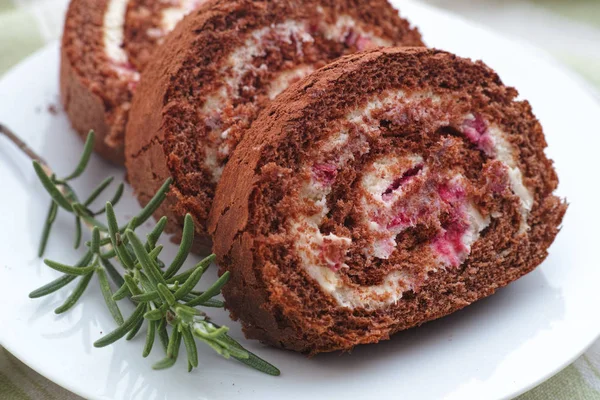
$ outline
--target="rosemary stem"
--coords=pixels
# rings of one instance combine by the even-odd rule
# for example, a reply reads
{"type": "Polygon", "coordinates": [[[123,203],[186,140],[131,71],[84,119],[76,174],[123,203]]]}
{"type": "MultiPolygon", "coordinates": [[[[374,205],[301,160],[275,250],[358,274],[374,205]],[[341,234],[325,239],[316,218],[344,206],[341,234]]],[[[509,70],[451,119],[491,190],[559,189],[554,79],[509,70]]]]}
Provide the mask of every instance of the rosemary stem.
{"type": "MultiPolygon", "coordinates": [[[[4,135],[8,139],[14,144],[26,155],[32,160],[40,163],[44,171],[48,177],[52,177],[53,173],[52,171],[44,159],[38,154],[34,151],[21,139],[11,130],[6,126],[0,122],[0,134],[4,135]]],[[[64,196],[67,192],[66,188],[63,184],[59,183],[56,186],[64,196]]],[[[94,229],[94,225],[84,219],[82,222],[87,226],[90,231],[94,229]]],[[[73,204],[74,202],[67,196],[69,203],[73,204]]]]}
{"type": "Polygon", "coordinates": [[[20,149],[24,154],[28,156],[31,160],[40,162],[42,165],[47,166],[47,164],[41,156],[36,153],[22,140],[13,132],[7,127],[4,124],[0,123],[0,134],[2,134],[6,137],[20,149]]]}

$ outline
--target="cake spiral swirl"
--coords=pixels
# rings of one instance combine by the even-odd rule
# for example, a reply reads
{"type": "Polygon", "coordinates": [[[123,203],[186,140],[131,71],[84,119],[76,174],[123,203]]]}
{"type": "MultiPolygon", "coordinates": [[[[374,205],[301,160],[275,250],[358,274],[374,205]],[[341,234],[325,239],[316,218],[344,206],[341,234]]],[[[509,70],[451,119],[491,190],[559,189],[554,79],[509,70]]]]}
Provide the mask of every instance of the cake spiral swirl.
{"type": "Polygon", "coordinates": [[[398,331],[445,315],[488,295],[535,268],[546,256],[567,206],[553,194],[558,178],[544,152],[545,142],[542,130],[527,101],[515,101],[517,91],[503,85],[498,76],[481,62],[473,62],[442,51],[415,48],[374,50],[343,58],[288,88],[255,122],[224,169],[209,222],[221,268],[231,272],[231,281],[223,292],[232,316],[241,320],[247,335],[277,346],[309,353],[349,349],[358,344],[376,342],[398,331]]]}

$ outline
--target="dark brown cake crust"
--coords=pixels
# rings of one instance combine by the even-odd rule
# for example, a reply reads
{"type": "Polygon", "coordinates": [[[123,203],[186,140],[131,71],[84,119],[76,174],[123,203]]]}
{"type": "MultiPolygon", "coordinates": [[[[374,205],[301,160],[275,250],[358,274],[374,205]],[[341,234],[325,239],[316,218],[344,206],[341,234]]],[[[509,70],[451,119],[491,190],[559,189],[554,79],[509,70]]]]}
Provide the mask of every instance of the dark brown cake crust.
{"type": "Polygon", "coordinates": [[[231,151],[257,114],[270,101],[267,89],[277,72],[288,71],[300,65],[319,67],[341,55],[356,51],[362,44],[359,35],[345,37],[345,41],[326,40],[319,23],[333,23],[332,18],[343,15],[352,17],[378,36],[396,45],[422,45],[420,36],[385,0],[315,0],[300,2],[289,0],[266,1],[262,0],[218,0],[206,4],[183,21],[170,36],[145,71],[132,107],[126,138],[126,163],[130,180],[141,203],[145,204],[166,178],[171,176],[174,180],[168,199],[157,213],[169,216],[171,231],[177,231],[186,212],[195,218],[197,233],[197,251],[209,248],[211,243],[205,227],[218,177],[215,172],[227,161],[228,154],[215,156],[217,166],[211,170],[204,154],[211,145],[231,151]],[[248,67],[250,71],[239,76],[239,87],[227,91],[227,105],[221,110],[205,116],[202,110],[235,70],[248,67]],[[260,49],[248,60],[226,70],[227,61],[236,49],[244,48],[246,41],[261,35],[268,38],[267,50],[260,49]],[[309,24],[311,37],[307,39],[298,27],[298,21],[309,24]],[[228,134],[227,139],[214,138],[216,129],[228,134]],[[279,33],[287,23],[291,33],[279,33]],[[277,42],[275,35],[283,36],[283,41],[277,42]]]}
{"type": "MultiPolygon", "coordinates": [[[[108,60],[104,54],[102,40],[102,29],[103,19],[107,4],[107,0],[73,0],[70,4],[65,20],[61,49],[60,88],[62,104],[74,128],[84,139],[91,128],[97,133],[96,151],[104,157],[115,163],[121,163],[124,158],[123,151],[113,151],[111,131],[115,121],[109,121],[106,115],[106,108],[114,106],[114,101],[109,101],[108,97],[121,91],[122,87],[117,78],[116,74],[108,69],[108,60]],[[107,95],[105,87],[114,86],[115,92],[107,95]]],[[[123,96],[117,96],[116,101],[124,101],[123,96]]]]}
{"type": "MultiPolygon", "coordinates": [[[[85,139],[90,129],[95,130],[97,138],[95,150],[104,158],[116,164],[124,164],[124,135],[131,99],[139,78],[139,73],[151,57],[154,50],[168,32],[161,25],[162,11],[179,3],[156,0],[129,0],[123,12],[123,41],[120,45],[126,53],[126,59],[116,62],[106,55],[104,40],[105,19],[111,0],[71,0],[66,16],[61,47],[60,87],[62,103],[74,129],[85,139]]],[[[203,0],[197,0],[198,6],[203,0]]]]}
{"type": "MultiPolygon", "coordinates": [[[[515,102],[516,90],[503,86],[498,76],[481,62],[472,62],[438,50],[418,49],[382,49],[345,57],[321,69],[288,88],[257,119],[226,166],[217,190],[209,222],[221,272],[230,271],[232,277],[223,291],[232,318],[241,320],[246,336],[279,347],[312,354],[338,350],[349,350],[356,345],[384,340],[394,333],[446,315],[490,294],[532,270],[546,258],[548,249],[559,230],[567,205],[552,194],[558,183],[552,164],[543,153],[546,144],[541,127],[526,101],[515,102]],[[340,272],[347,281],[372,286],[383,281],[378,269],[388,272],[402,264],[408,272],[421,279],[397,301],[381,308],[342,307],[307,274],[294,247],[301,236],[291,234],[289,222],[307,210],[299,208],[301,166],[319,155],[313,151],[329,135],[328,126],[371,98],[391,89],[453,96],[448,109],[451,116],[473,112],[502,127],[513,150],[517,165],[523,173],[523,181],[532,194],[533,204],[526,221],[521,221],[518,197],[507,188],[506,174],[497,170],[497,163],[482,150],[451,126],[434,130],[435,114],[430,119],[424,110],[432,109],[433,100],[425,100],[406,112],[398,121],[382,118],[378,130],[367,140],[372,152],[386,154],[401,153],[407,149],[423,154],[439,168],[457,168],[473,183],[475,200],[483,213],[494,216],[473,245],[468,258],[458,266],[419,272],[430,259],[417,247],[419,240],[431,240],[431,233],[420,224],[398,236],[395,252],[373,268],[373,258],[357,256],[361,249],[350,249],[347,258],[348,267],[340,272]],[[530,226],[524,233],[520,231],[520,221],[530,226]]],[[[327,201],[330,210],[321,229],[340,235],[349,235],[360,244],[368,235],[356,221],[354,193],[368,158],[353,161],[352,167],[339,172],[327,201]]],[[[345,146],[353,147],[351,138],[345,146]]]]}

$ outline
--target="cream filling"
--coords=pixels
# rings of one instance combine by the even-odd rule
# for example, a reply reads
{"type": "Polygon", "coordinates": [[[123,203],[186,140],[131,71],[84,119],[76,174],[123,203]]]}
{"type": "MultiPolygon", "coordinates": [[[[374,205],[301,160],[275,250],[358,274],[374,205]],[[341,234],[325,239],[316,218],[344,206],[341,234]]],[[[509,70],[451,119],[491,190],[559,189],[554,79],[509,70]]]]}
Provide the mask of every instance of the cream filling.
{"type": "MultiPolygon", "coordinates": [[[[387,306],[396,302],[402,298],[403,292],[414,288],[412,278],[402,271],[396,270],[387,275],[380,285],[362,286],[344,280],[341,275],[323,263],[321,256],[325,240],[348,249],[352,242],[351,238],[332,235],[323,236],[319,228],[329,210],[326,204],[326,198],[330,191],[330,187],[325,187],[311,180],[301,188],[300,197],[319,207],[320,212],[310,216],[301,216],[290,223],[290,232],[296,239],[294,243],[296,252],[300,255],[303,267],[310,277],[316,281],[323,291],[335,299],[340,306],[351,308],[364,307],[368,309],[375,309],[387,306]]],[[[520,198],[522,219],[520,233],[527,230],[527,218],[533,203],[533,197],[523,181],[522,174],[515,161],[512,147],[505,138],[504,134],[497,126],[489,126],[488,132],[492,138],[496,158],[506,165],[513,192],[520,198]]],[[[374,110],[392,106],[399,101],[410,102],[417,99],[429,98],[435,105],[442,101],[440,97],[430,92],[413,95],[407,99],[404,92],[398,91],[369,101],[365,106],[349,113],[346,118],[351,123],[357,126],[360,132],[367,134],[379,128],[372,116],[374,110]]],[[[384,158],[375,163],[373,174],[365,176],[362,183],[377,201],[379,207],[391,207],[379,196],[393,181],[392,175],[385,170],[395,162],[394,158],[384,158]]],[[[463,211],[469,219],[468,229],[462,235],[460,240],[469,254],[472,246],[478,239],[481,231],[490,224],[490,217],[484,217],[473,203],[467,202],[463,211]]],[[[332,137],[331,142],[324,145],[321,153],[325,153],[330,149],[339,148],[347,142],[349,135],[345,132],[340,132],[332,137]]],[[[338,170],[354,156],[348,156],[349,151],[342,151],[338,155],[340,159],[337,164],[338,170]]],[[[419,155],[407,156],[408,166],[413,166],[423,161],[419,155]]],[[[431,266],[429,270],[435,270],[446,265],[442,260],[439,264],[431,266]]],[[[393,193],[394,199],[402,194],[402,188],[393,193]]],[[[448,120],[440,120],[440,126],[448,124],[448,120]]],[[[369,201],[365,201],[365,206],[369,206],[369,201]]],[[[463,179],[459,174],[456,179],[463,179]]],[[[340,268],[348,267],[345,263],[340,268]]],[[[392,237],[394,249],[396,244],[392,237]]],[[[377,226],[369,225],[372,229],[377,226]]]]}
{"type": "Polygon", "coordinates": [[[123,47],[124,37],[124,26],[128,0],[109,0],[103,22],[103,41],[104,51],[107,57],[112,63],[111,67],[122,77],[130,81],[136,82],[139,81],[140,76],[139,72],[135,71],[129,64],[129,59],[127,54],[123,47]]]}
{"type": "Polygon", "coordinates": [[[375,206],[379,209],[390,209],[394,201],[402,195],[403,190],[402,186],[392,192],[386,201],[382,195],[391,184],[404,172],[424,162],[422,156],[414,154],[403,157],[399,157],[388,155],[377,160],[369,166],[370,170],[363,175],[361,185],[370,195],[368,200],[363,198],[365,205],[376,202],[375,206]],[[398,168],[399,164],[403,168],[398,168]]]}
{"type": "MultiPolygon", "coordinates": [[[[331,296],[342,306],[352,308],[362,307],[375,309],[398,300],[404,291],[411,288],[404,282],[408,281],[402,271],[395,271],[389,274],[381,284],[367,287],[345,282],[340,275],[328,267],[320,266],[319,254],[318,250],[323,246],[324,238],[315,221],[306,220],[293,223],[290,230],[298,239],[295,245],[295,249],[300,255],[305,269],[309,276],[317,282],[323,291],[331,296]]],[[[326,238],[347,247],[353,241],[349,238],[341,237],[330,234],[326,238]]]]}
{"type": "Polygon", "coordinates": [[[124,39],[124,29],[125,17],[128,1],[129,0],[110,0],[107,5],[107,9],[103,21],[103,42],[105,52],[109,59],[119,64],[125,64],[129,61],[126,53],[122,46],[124,39]]]}
{"type": "MultiPolygon", "coordinates": [[[[262,28],[252,32],[241,47],[233,51],[219,71],[219,75],[226,76],[224,84],[206,98],[201,110],[206,116],[220,113],[237,94],[238,90],[245,90],[241,83],[244,76],[251,71],[259,72],[268,68],[264,64],[257,67],[252,64],[252,60],[266,55],[266,50],[272,46],[278,47],[280,42],[289,43],[296,43],[297,54],[302,54],[305,44],[314,42],[307,23],[293,20],[288,20],[281,23],[262,28]],[[277,38],[273,41],[271,37],[277,38]]],[[[227,132],[219,128],[212,128],[209,134],[212,143],[216,142],[216,145],[206,145],[205,150],[205,164],[212,171],[213,182],[218,182],[222,174],[224,166],[219,162],[220,156],[227,156],[231,150],[226,146],[222,146],[221,142],[227,138],[227,132]]],[[[267,93],[269,98],[273,99],[293,82],[311,73],[315,67],[308,65],[301,65],[291,69],[278,73],[270,83],[267,93]]],[[[347,28],[351,27],[356,31],[368,35],[365,31],[361,29],[358,23],[348,16],[341,16],[342,20],[329,28],[321,27],[328,39],[343,41],[345,37],[347,28]]],[[[383,46],[388,41],[370,36],[370,40],[383,46]]]]}
{"type": "MultiPolygon", "coordinates": [[[[103,21],[103,42],[105,54],[113,63],[112,68],[121,75],[132,81],[139,81],[140,74],[129,66],[129,58],[123,47],[125,22],[128,0],[108,0],[107,9],[103,21]]],[[[201,0],[179,0],[173,5],[162,10],[161,14],[160,27],[148,29],[147,34],[151,37],[158,39],[159,43],[168,32],[172,31],[178,22],[186,15],[201,5],[205,1],[201,0]]]]}
{"type": "Polygon", "coordinates": [[[526,232],[529,228],[527,221],[529,214],[532,210],[534,199],[530,190],[525,186],[521,170],[518,167],[514,157],[512,147],[505,138],[504,134],[496,125],[491,125],[488,129],[488,133],[492,138],[494,142],[494,147],[496,154],[495,158],[505,164],[508,169],[508,175],[512,191],[520,199],[520,207],[521,221],[519,231],[520,234],[526,232]]]}
{"type": "Polygon", "coordinates": [[[369,230],[378,234],[383,233],[387,236],[374,242],[370,249],[364,249],[367,256],[371,255],[377,258],[386,259],[393,253],[397,244],[395,238],[405,227],[390,228],[386,226],[382,227],[379,223],[371,219],[371,215],[378,214],[389,215],[395,202],[403,196],[407,182],[394,190],[384,198],[383,194],[398,177],[415,166],[423,163],[423,158],[419,155],[414,154],[403,157],[388,155],[377,160],[367,167],[368,169],[364,174],[360,185],[365,190],[365,195],[361,197],[361,205],[363,212],[363,221],[369,230]]]}
{"type": "Polygon", "coordinates": [[[293,69],[287,70],[280,73],[270,84],[267,94],[270,100],[274,99],[284,90],[294,82],[306,76],[311,73],[314,69],[314,67],[309,65],[299,66],[293,69]]]}
{"type": "Polygon", "coordinates": [[[162,10],[161,15],[161,24],[162,31],[166,33],[171,32],[180,21],[188,14],[195,9],[199,7],[205,2],[202,0],[179,0],[171,6],[166,8],[162,10]]]}
{"type": "MultiPolygon", "coordinates": [[[[379,46],[388,47],[392,45],[392,42],[376,36],[365,30],[351,17],[347,15],[340,15],[334,25],[323,25],[324,36],[329,40],[334,40],[338,41],[342,38],[345,39],[351,31],[366,38],[375,46],[379,46]]],[[[319,12],[323,12],[323,8],[320,8],[319,12]]],[[[362,51],[362,48],[358,49],[362,51]]]]}
{"type": "MultiPolygon", "coordinates": [[[[336,242],[345,247],[349,247],[352,242],[351,238],[337,236],[332,234],[325,236],[320,232],[318,225],[314,220],[305,219],[292,224],[290,232],[298,238],[295,244],[295,249],[299,253],[306,271],[310,277],[316,281],[324,292],[334,298],[340,306],[353,309],[363,307],[367,309],[379,309],[395,303],[401,299],[405,291],[415,289],[412,277],[402,270],[396,270],[388,274],[379,285],[363,286],[346,281],[337,273],[328,267],[320,265],[319,252],[323,245],[325,239],[336,242]]],[[[466,212],[469,218],[470,223],[468,231],[462,236],[462,242],[469,251],[472,245],[479,237],[479,233],[489,225],[490,219],[484,218],[473,204],[468,204],[466,212]]],[[[443,262],[432,266],[428,269],[434,271],[443,266],[443,262]]]]}
{"type": "MultiPolygon", "coordinates": [[[[259,70],[268,68],[264,64],[258,67],[252,66],[252,60],[258,57],[265,56],[267,51],[263,42],[268,35],[275,35],[285,42],[291,43],[293,36],[300,47],[304,43],[310,43],[314,41],[312,37],[308,32],[308,27],[305,23],[289,20],[282,23],[262,28],[256,31],[251,33],[242,46],[231,53],[226,62],[219,70],[219,75],[226,76],[225,81],[225,85],[220,87],[216,92],[208,96],[202,108],[203,112],[209,114],[216,111],[219,112],[228,102],[230,93],[234,96],[241,84],[241,81],[245,74],[253,70],[259,70]]],[[[294,69],[298,77],[303,70],[307,74],[311,72],[307,70],[307,66],[302,66],[294,69]]],[[[285,78],[281,78],[281,83],[285,82],[285,78]]],[[[277,91],[276,87],[273,91],[273,94],[277,91]]],[[[289,71],[284,71],[284,74],[289,71]]]]}

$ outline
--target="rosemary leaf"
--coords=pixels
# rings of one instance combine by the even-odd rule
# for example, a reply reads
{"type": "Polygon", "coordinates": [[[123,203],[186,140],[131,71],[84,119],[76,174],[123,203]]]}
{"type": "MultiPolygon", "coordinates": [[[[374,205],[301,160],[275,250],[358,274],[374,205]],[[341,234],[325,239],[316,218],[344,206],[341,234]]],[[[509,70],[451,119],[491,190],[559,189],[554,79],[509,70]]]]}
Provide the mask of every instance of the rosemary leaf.
{"type": "Polygon", "coordinates": [[[148,321],[148,327],[146,336],[145,347],[144,345],[142,356],[145,358],[150,354],[154,343],[157,322],[155,321],[148,321]]]}
{"type": "Polygon", "coordinates": [[[124,274],[124,280],[129,290],[132,295],[138,295],[143,293],[140,289],[132,276],[128,274],[124,274]]]}
{"type": "Polygon", "coordinates": [[[84,202],[83,204],[86,208],[87,207],[92,204],[105,189],[111,184],[114,179],[113,175],[112,177],[108,177],[101,182],[92,192],[84,202]]]}
{"type": "Polygon", "coordinates": [[[82,233],[82,225],[80,217],[76,216],[75,219],[75,232],[74,249],[78,249],[81,243],[82,233]]]}
{"type": "MultiPolygon", "coordinates": [[[[172,178],[168,178],[163,184],[150,201],[146,205],[136,217],[135,225],[128,227],[133,230],[145,222],[155,212],[165,199],[170,185],[172,181],[172,178]]],[[[127,225],[121,229],[123,230],[127,229],[127,225]]]]}
{"type": "Polygon", "coordinates": [[[226,304],[222,301],[217,299],[213,299],[211,298],[201,303],[200,306],[206,307],[217,308],[223,308],[225,305],[226,304]]]}
{"type": "Polygon", "coordinates": [[[144,321],[143,315],[139,317],[138,321],[134,327],[128,334],[126,337],[126,340],[131,340],[136,336],[140,329],[144,321]]]}
{"type": "Polygon", "coordinates": [[[94,266],[80,267],[75,267],[62,264],[45,258],[44,263],[51,268],[63,273],[71,275],[81,276],[86,275],[94,271],[94,266]]]}
{"type": "MultiPolygon", "coordinates": [[[[29,298],[38,298],[54,292],[65,286],[72,281],[78,276],[74,275],[65,275],[37,289],[30,293],[29,298]]],[[[86,266],[90,262],[93,256],[91,252],[89,251],[84,254],[84,255],[75,265],[76,268],[81,268],[79,267],[86,266]]]]}
{"type": "Polygon", "coordinates": [[[174,308],[175,310],[176,315],[182,320],[187,321],[193,321],[194,316],[204,316],[205,314],[201,311],[195,308],[186,306],[186,305],[178,303],[174,308]]]}
{"type": "Polygon", "coordinates": [[[125,282],[123,277],[121,275],[112,264],[109,260],[99,257],[101,265],[102,264],[103,265],[111,279],[116,286],[121,287],[123,286],[125,282]]]}
{"type": "Polygon", "coordinates": [[[96,267],[96,274],[97,274],[101,290],[107,306],[116,323],[119,325],[123,324],[124,320],[120,310],[117,304],[113,298],[113,294],[109,284],[106,271],[104,267],[100,265],[96,267]]]}
{"type": "Polygon", "coordinates": [[[106,232],[108,231],[107,227],[101,222],[94,218],[89,212],[86,207],[79,203],[72,203],[72,209],[75,214],[92,226],[98,227],[101,231],[106,232]]]}
{"type": "Polygon", "coordinates": [[[180,274],[170,278],[167,281],[168,284],[174,284],[177,282],[185,282],[191,275],[194,271],[196,269],[190,269],[180,274]]]}
{"type": "Polygon", "coordinates": [[[33,291],[29,294],[29,298],[39,298],[45,296],[54,292],[62,288],[77,278],[77,275],[63,275],[63,276],[33,291]]]}
{"type": "Polygon", "coordinates": [[[157,287],[159,295],[161,296],[162,300],[170,306],[171,306],[175,305],[176,301],[176,299],[173,294],[164,284],[160,283],[158,283],[157,287]]]}
{"type": "Polygon", "coordinates": [[[166,369],[172,367],[176,362],[176,358],[166,357],[165,358],[158,362],[151,367],[155,370],[159,370],[166,369]]]}
{"type": "Polygon", "coordinates": [[[121,338],[127,334],[130,330],[134,328],[138,322],[139,317],[143,315],[146,305],[140,303],[132,314],[124,323],[114,330],[108,334],[98,340],[94,343],[94,347],[101,348],[113,343],[121,338]]]}
{"type": "Polygon", "coordinates": [[[165,271],[164,275],[166,279],[170,278],[176,274],[184,263],[191,249],[193,243],[194,235],[194,224],[193,219],[190,214],[186,214],[184,219],[184,223],[181,242],[177,253],[169,268],[165,271]]]}
{"type": "Polygon", "coordinates": [[[118,186],[116,191],[112,198],[111,197],[110,203],[114,206],[119,202],[122,196],[124,189],[124,184],[122,183],[121,182],[118,186]]]}
{"type": "MultiPolygon", "coordinates": [[[[107,245],[110,244],[112,245],[112,241],[111,241],[110,237],[104,237],[106,238],[102,238],[100,242],[100,246],[102,247],[107,245]]],[[[90,244],[91,246],[91,241],[90,244]]]]}
{"type": "Polygon", "coordinates": [[[197,347],[193,336],[189,327],[185,326],[181,326],[181,331],[186,349],[189,363],[194,368],[198,366],[198,358],[197,347]]]}
{"type": "Polygon", "coordinates": [[[193,268],[180,274],[167,279],[167,283],[172,284],[176,282],[176,281],[181,282],[185,282],[189,277],[196,269],[201,268],[205,269],[213,262],[216,257],[213,253],[202,260],[193,268]]]}
{"type": "Polygon", "coordinates": [[[75,289],[71,294],[61,306],[55,309],[55,313],[58,314],[64,313],[74,306],[81,296],[87,287],[94,273],[90,272],[82,277],[79,282],[75,289]]]}
{"type": "Polygon", "coordinates": [[[144,246],[140,240],[135,234],[132,230],[128,229],[124,232],[128,239],[134,250],[135,254],[139,261],[143,269],[152,283],[156,285],[159,283],[166,285],[166,282],[161,272],[158,268],[155,263],[150,257],[144,246]]]}
{"type": "Polygon", "coordinates": [[[168,368],[174,365],[177,359],[182,337],[176,326],[172,331],[170,339],[167,348],[167,356],[162,360],[153,365],[153,369],[157,370],[164,369],[168,368]]]}
{"type": "Polygon", "coordinates": [[[181,341],[181,334],[177,326],[175,326],[172,331],[171,338],[169,342],[169,344],[167,348],[167,355],[168,357],[172,357],[176,359],[178,357],[179,349],[181,341]]]}
{"type": "MultiPolygon", "coordinates": [[[[102,247],[112,243],[110,237],[105,237],[100,240],[100,247],[102,247]]],[[[92,246],[91,245],[91,241],[86,241],[85,244],[88,247],[92,246]]],[[[116,255],[114,255],[110,258],[112,258],[116,255]]]]}
{"type": "MultiPolygon", "coordinates": [[[[155,292],[157,291],[156,286],[152,284],[148,278],[143,272],[144,271],[140,271],[139,274],[139,282],[141,286],[145,292],[155,292]]],[[[160,300],[160,295],[156,298],[159,302],[160,300]]]]}
{"type": "MultiPolygon", "coordinates": [[[[231,355],[229,350],[227,346],[217,341],[200,336],[194,334],[194,336],[203,342],[211,347],[216,352],[223,357],[227,359],[229,359],[231,355]]],[[[194,333],[196,332],[195,330],[194,333]]]]}
{"type": "Polygon", "coordinates": [[[124,283],[112,296],[115,301],[119,301],[129,296],[130,296],[131,293],[126,283],[124,283]]]}
{"type": "Polygon", "coordinates": [[[99,227],[95,226],[92,231],[92,239],[90,247],[90,250],[95,254],[99,254],[100,252],[100,232],[99,227]]]}
{"type": "Polygon", "coordinates": [[[207,339],[217,339],[226,334],[229,330],[228,326],[223,326],[217,327],[211,323],[206,321],[202,321],[197,325],[196,333],[207,339]],[[201,326],[204,329],[200,329],[201,326]]]}
{"type": "Polygon", "coordinates": [[[58,208],[57,204],[52,200],[49,208],[48,213],[45,221],[38,251],[38,257],[42,257],[45,251],[51,229],[54,222],[57,214],[58,208]]]}
{"type": "Polygon", "coordinates": [[[248,353],[248,358],[240,358],[236,357],[232,354],[233,357],[237,360],[261,372],[274,376],[279,376],[281,373],[279,369],[265,360],[259,357],[253,353],[246,350],[248,353]]]}
{"type": "Polygon", "coordinates": [[[153,292],[148,292],[138,295],[133,296],[130,298],[134,301],[139,302],[147,302],[151,301],[158,300],[160,297],[157,291],[151,291],[153,292]]]}
{"type": "Polygon", "coordinates": [[[153,260],[156,262],[159,256],[163,249],[163,245],[159,245],[155,247],[149,252],[148,253],[152,260],[153,260]]]}
{"type": "MultiPolygon", "coordinates": [[[[109,202],[110,202],[113,207],[118,203],[122,196],[124,189],[124,184],[120,183],[117,188],[116,192],[115,193],[109,202]]],[[[93,216],[97,216],[102,214],[106,212],[106,208],[104,207],[97,211],[92,213],[93,216]]]]}
{"type": "Polygon", "coordinates": [[[274,376],[280,376],[280,371],[278,368],[244,348],[234,339],[230,336],[226,334],[223,337],[224,340],[228,342],[231,346],[239,348],[244,350],[248,353],[249,357],[244,359],[235,358],[239,361],[261,372],[274,376]]]}
{"type": "Polygon", "coordinates": [[[123,265],[127,269],[134,269],[134,263],[126,249],[123,242],[120,239],[120,235],[115,213],[111,203],[107,202],[105,207],[108,226],[108,230],[114,250],[119,259],[123,265]]]}
{"type": "Polygon", "coordinates": [[[191,307],[197,306],[201,304],[207,300],[219,294],[221,289],[227,282],[230,274],[229,271],[225,271],[225,273],[208,289],[201,295],[190,301],[185,304],[191,307]]]}
{"type": "Polygon", "coordinates": [[[157,332],[162,345],[165,352],[167,351],[168,343],[170,339],[167,331],[166,326],[167,324],[166,319],[162,319],[158,324],[157,332]]]}
{"type": "Polygon", "coordinates": [[[75,267],[80,268],[86,266],[91,262],[93,258],[93,254],[92,252],[88,250],[84,255],[75,265],[75,267]]]}
{"type": "Polygon", "coordinates": [[[149,252],[155,247],[157,242],[165,227],[167,222],[167,216],[162,216],[153,229],[147,236],[146,248],[149,252]]]}
{"type": "Polygon", "coordinates": [[[70,203],[79,202],[78,197],[71,186],[65,181],[63,180],[56,179],[54,175],[51,178],[56,185],[61,185],[61,191],[69,202],[70,203]]]}
{"type": "Polygon", "coordinates": [[[89,161],[93,151],[95,138],[95,134],[93,130],[90,130],[87,136],[82,155],[78,164],[73,173],[64,179],[66,181],[74,179],[81,175],[84,171],[89,161]]]}
{"type": "Polygon", "coordinates": [[[196,268],[187,280],[178,288],[174,294],[176,300],[179,300],[185,297],[198,283],[205,271],[205,268],[208,268],[208,266],[204,267],[196,268]]]}
{"type": "Polygon", "coordinates": [[[57,205],[70,212],[73,210],[72,206],[58,188],[46,174],[44,169],[41,164],[37,161],[33,161],[34,169],[43,186],[45,188],[57,205]]]}
{"type": "Polygon", "coordinates": [[[144,315],[144,318],[149,320],[152,321],[157,321],[163,318],[164,314],[164,310],[160,308],[158,308],[146,312],[144,315]]]}
{"type": "Polygon", "coordinates": [[[240,360],[244,360],[250,358],[249,354],[245,349],[241,348],[237,348],[229,345],[226,341],[222,340],[222,337],[213,339],[218,345],[223,347],[228,354],[230,356],[236,359],[240,360]]]}
{"type": "MultiPolygon", "coordinates": [[[[155,247],[149,252],[148,253],[151,259],[155,262],[157,262],[158,261],[158,257],[163,249],[163,246],[161,245],[155,247]]],[[[136,260],[134,265],[137,269],[140,265],[139,262],[140,261],[136,260]]]]}
{"type": "MultiPolygon", "coordinates": [[[[105,252],[100,255],[103,259],[111,259],[117,257],[117,254],[114,247],[109,250],[105,252]]],[[[119,261],[121,261],[120,258],[119,261]]]]}

